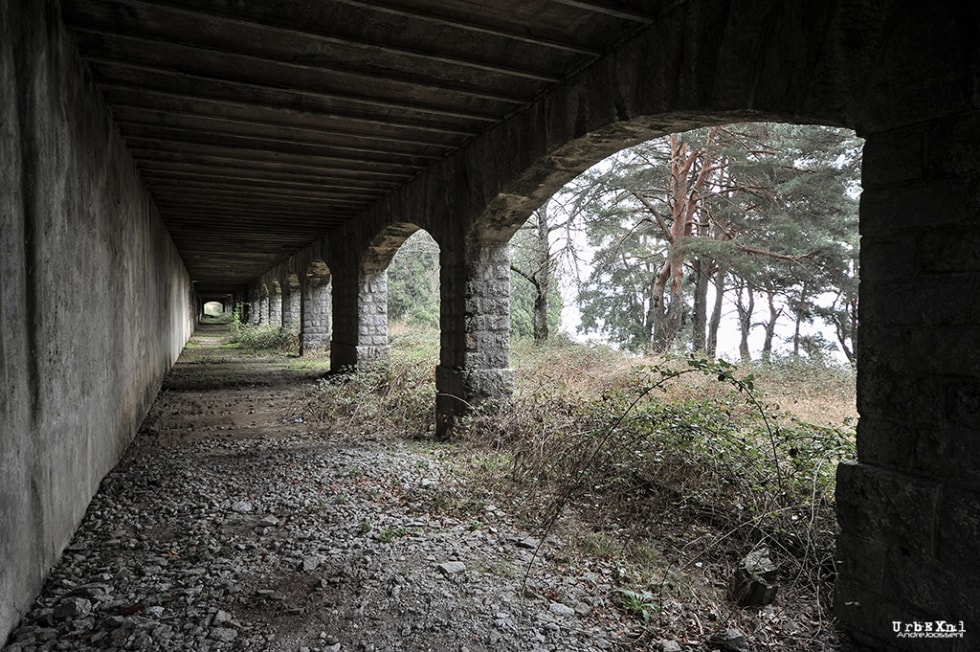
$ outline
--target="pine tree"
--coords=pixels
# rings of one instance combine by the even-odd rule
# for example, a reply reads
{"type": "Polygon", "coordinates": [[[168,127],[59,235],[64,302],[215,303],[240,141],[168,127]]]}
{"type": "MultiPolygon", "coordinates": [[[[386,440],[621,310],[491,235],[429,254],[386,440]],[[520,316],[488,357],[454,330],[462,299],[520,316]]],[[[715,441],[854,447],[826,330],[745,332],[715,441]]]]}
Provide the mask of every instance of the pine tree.
{"type": "MultiPolygon", "coordinates": [[[[576,210],[586,225],[590,244],[596,249],[593,273],[582,288],[583,330],[605,333],[628,348],[660,352],[676,348],[715,353],[724,295],[736,287],[739,306],[748,313],[740,315],[744,357],[758,295],[769,309],[761,324],[765,330],[764,357],[772,353],[777,323],[791,314],[799,333],[802,322],[818,318],[834,321],[846,352],[855,330],[856,293],[849,291],[856,281],[856,182],[860,161],[860,143],[852,135],[837,129],[760,123],[701,129],[652,141],[622,152],[587,172],[572,187],[576,210]],[[831,312],[819,307],[820,298],[839,290],[840,296],[831,312]],[[709,310],[708,295],[713,286],[716,300],[709,310]],[[679,340],[684,323],[688,324],[685,341],[679,340]]],[[[799,351],[799,334],[794,342],[799,351]]]]}

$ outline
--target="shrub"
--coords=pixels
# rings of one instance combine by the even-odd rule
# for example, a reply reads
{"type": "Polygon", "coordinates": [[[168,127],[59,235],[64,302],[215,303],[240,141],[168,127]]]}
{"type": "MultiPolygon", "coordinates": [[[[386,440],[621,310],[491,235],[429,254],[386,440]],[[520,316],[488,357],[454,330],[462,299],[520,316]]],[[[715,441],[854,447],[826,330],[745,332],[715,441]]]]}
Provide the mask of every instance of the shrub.
{"type": "MultiPolygon", "coordinates": [[[[688,554],[719,546],[716,554],[733,556],[765,541],[792,577],[811,586],[824,607],[829,607],[828,567],[832,568],[836,521],[833,506],[834,475],[837,461],[854,456],[854,431],[849,425],[814,426],[762,401],[753,375],[741,376],[732,364],[694,359],[666,360],[610,371],[590,391],[575,382],[570,386],[538,379],[521,390],[510,407],[494,414],[476,414],[463,423],[460,435],[475,443],[489,441],[509,452],[511,461],[506,479],[499,474],[491,480],[510,493],[529,518],[544,513],[546,528],[573,507],[598,527],[610,524],[627,528],[637,540],[669,534],[671,522],[698,524],[716,534],[702,536],[688,554]]],[[[597,368],[574,365],[594,376],[601,375],[597,368]]],[[[547,377],[552,380],[563,375],[552,370],[547,377]]]]}
{"type": "Polygon", "coordinates": [[[270,352],[295,353],[299,346],[299,325],[294,325],[287,327],[278,327],[270,325],[254,325],[242,323],[236,315],[232,322],[232,339],[243,351],[254,354],[270,352]]]}

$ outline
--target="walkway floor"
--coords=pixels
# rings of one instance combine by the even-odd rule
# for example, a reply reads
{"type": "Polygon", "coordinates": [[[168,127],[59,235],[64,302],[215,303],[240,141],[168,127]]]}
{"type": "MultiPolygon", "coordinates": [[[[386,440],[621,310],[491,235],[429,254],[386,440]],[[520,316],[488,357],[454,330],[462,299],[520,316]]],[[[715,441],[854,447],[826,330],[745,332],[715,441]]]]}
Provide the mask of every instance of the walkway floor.
{"type": "Polygon", "coordinates": [[[78,531],[29,614],[9,640],[5,652],[44,650],[263,650],[287,652],[370,650],[602,650],[628,647],[622,613],[608,603],[614,571],[600,562],[573,568],[558,542],[550,540],[532,565],[533,534],[518,529],[504,512],[489,504],[473,519],[453,518],[433,507],[457,495],[460,487],[439,461],[438,447],[382,437],[352,438],[306,422],[302,414],[317,372],[286,358],[247,358],[228,346],[225,330],[203,326],[195,336],[171,373],[132,445],[115,470],[105,478],[78,531]]]}

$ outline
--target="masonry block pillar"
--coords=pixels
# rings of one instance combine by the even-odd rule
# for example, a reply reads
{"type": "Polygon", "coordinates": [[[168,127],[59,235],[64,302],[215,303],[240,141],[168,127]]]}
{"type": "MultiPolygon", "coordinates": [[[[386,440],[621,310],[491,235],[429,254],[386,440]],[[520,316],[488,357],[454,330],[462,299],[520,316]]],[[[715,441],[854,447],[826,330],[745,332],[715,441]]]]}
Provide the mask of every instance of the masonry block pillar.
{"type": "Polygon", "coordinates": [[[297,278],[293,275],[284,285],[284,291],[282,295],[282,324],[284,328],[288,329],[294,326],[301,326],[302,314],[302,291],[297,278]]]}
{"type": "Polygon", "coordinates": [[[283,297],[281,291],[276,287],[269,296],[269,325],[280,329],[283,325],[282,311],[283,301],[283,297]]]}
{"type": "Polygon", "coordinates": [[[331,344],[331,368],[337,370],[353,367],[368,361],[387,358],[389,350],[387,332],[387,270],[366,270],[359,264],[340,270],[333,278],[334,327],[331,344]]]}
{"type": "Polygon", "coordinates": [[[256,294],[253,297],[250,302],[250,325],[256,326],[261,324],[261,297],[256,294]]]}
{"type": "Polygon", "coordinates": [[[514,375],[509,363],[510,325],[510,255],[508,242],[471,242],[458,249],[442,245],[440,271],[441,311],[440,315],[441,333],[440,363],[436,371],[437,396],[436,409],[438,435],[445,436],[451,428],[454,419],[480,403],[509,398],[513,393],[514,375]]]}
{"type": "Polygon", "coordinates": [[[858,349],[858,461],[839,465],[836,497],[841,533],[838,544],[839,576],[836,586],[835,616],[861,642],[881,650],[980,650],[980,164],[980,112],[945,122],[931,123],[867,137],[863,158],[864,191],[861,203],[861,322],[858,349]],[[939,620],[966,631],[941,640],[925,640],[916,624],[936,629],[939,620]]]}
{"type": "Polygon", "coordinates": [[[270,316],[270,298],[267,293],[260,298],[260,324],[264,326],[270,324],[271,321],[270,316]]]}
{"type": "Polygon", "coordinates": [[[300,351],[301,355],[314,350],[327,348],[330,344],[330,307],[331,301],[330,278],[308,277],[300,294],[302,302],[301,309],[300,351]]]}

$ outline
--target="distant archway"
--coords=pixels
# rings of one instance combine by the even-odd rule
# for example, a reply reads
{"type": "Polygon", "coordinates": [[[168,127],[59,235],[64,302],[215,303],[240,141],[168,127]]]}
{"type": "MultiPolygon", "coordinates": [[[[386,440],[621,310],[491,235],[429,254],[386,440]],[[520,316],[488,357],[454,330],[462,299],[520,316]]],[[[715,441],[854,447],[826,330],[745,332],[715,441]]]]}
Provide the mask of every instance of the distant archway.
{"type": "Polygon", "coordinates": [[[221,316],[224,312],[224,304],[220,301],[208,301],[204,303],[203,311],[204,315],[210,317],[216,317],[221,316]]]}

